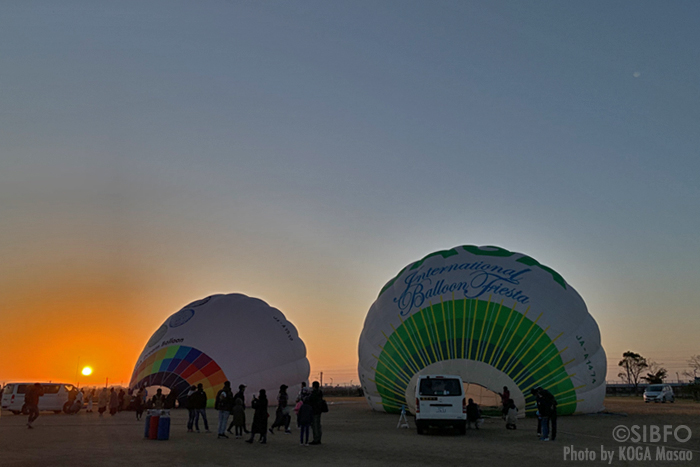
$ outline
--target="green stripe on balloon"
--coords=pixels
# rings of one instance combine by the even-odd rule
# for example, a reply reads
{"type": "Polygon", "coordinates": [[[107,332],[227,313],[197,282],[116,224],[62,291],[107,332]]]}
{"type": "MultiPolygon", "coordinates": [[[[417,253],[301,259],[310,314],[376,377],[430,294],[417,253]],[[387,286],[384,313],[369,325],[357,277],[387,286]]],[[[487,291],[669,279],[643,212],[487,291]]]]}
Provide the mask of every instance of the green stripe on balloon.
{"type": "Polygon", "coordinates": [[[464,358],[486,363],[507,374],[525,395],[529,410],[534,402],[529,392],[532,387],[541,386],[549,390],[561,401],[559,414],[575,413],[576,407],[576,391],[565,368],[574,360],[564,363],[561,358],[562,351],[554,345],[562,334],[551,339],[537,323],[542,314],[534,321],[527,317],[527,310],[523,313],[515,309],[515,303],[510,307],[489,301],[469,300],[451,300],[429,305],[407,318],[387,336],[387,342],[381,349],[375,369],[375,381],[385,410],[389,412],[399,412],[398,406],[405,403],[405,392],[410,378],[423,368],[438,361],[464,358]]]}

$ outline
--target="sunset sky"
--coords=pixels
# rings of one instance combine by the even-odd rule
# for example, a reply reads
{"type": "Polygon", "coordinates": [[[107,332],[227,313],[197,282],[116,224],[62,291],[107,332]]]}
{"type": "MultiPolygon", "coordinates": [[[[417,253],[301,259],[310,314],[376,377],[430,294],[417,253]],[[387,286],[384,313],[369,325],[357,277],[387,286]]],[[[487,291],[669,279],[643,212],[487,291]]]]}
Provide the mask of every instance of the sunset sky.
{"type": "Polygon", "coordinates": [[[700,273],[700,39],[698,2],[269,1],[65,1],[5,2],[0,19],[0,383],[15,380],[75,380],[76,369],[89,364],[95,371],[80,384],[126,383],[145,342],[165,318],[190,302],[214,293],[245,293],[278,308],[296,325],[307,347],[314,380],[322,370],[326,382],[357,383],[357,345],[364,318],[382,286],[407,264],[431,252],[464,244],[495,245],[524,253],[557,270],[581,294],[599,325],[609,362],[608,380],[615,379],[621,352],[630,349],[665,365],[674,381],[691,355],[700,354],[700,273]]]}

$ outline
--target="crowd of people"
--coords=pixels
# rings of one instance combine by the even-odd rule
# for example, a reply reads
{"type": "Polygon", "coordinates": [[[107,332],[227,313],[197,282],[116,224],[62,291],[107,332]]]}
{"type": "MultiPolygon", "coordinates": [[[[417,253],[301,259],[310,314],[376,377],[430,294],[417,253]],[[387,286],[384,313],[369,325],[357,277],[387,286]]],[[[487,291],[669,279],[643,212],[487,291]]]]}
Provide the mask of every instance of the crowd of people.
{"type": "MultiPolygon", "coordinates": [[[[242,438],[244,434],[251,434],[248,443],[253,443],[256,434],[260,434],[260,443],[266,443],[268,433],[273,434],[283,428],[286,434],[291,434],[292,411],[297,415],[297,425],[300,429],[300,444],[305,445],[314,445],[321,444],[321,414],[328,409],[318,382],[313,383],[311,391],[303,381],[300,391],[296,398],[295,405],[291,407],[286,385],[281,385],[277,397],[277,404],[274,421],[268,429],[268,402],[265,389],[261,389],[258,395],[254,395],[251,404],[254,413],[250,431],[246,427],[246,404],[245,385],[241,384],[238,392],[234,395],[228,380],[216,395],[215,406],[219,416],[218,438],[228,438],[227,433],[234,435],[237,439],[242,438]],[[313,433],[313,440],[309,442],[309,432],[313,433]],[[227,427],[228,419],[232,416],[231,424],[227,427]]],[[[131,410],[135,412],[137,421],[141,419],[145,409],[168,409],[176,407],[177,393],[173,390],[166,396],[159,387],[150,400],[144,388],[126,390],[122,388],[105,387],[100,390],[87,388],[76,389],[69,392],[66,413],[75,414],[85,407],[87,413],[92,413],[96,402],[99,417],[103,417],[107,410],[113,416],[122,411],[131,410]]],[[[200,432],[200,419],[206,433],[210,433],[206,410],[208,398],[202,384],[190,387],[184,400],[189,413],[187,425],[187,432],[200,432]]],[[[40,383],[28,386],[25,395],[26,412],[29,416],[27,425],[29,429],[33,429],[33,424],[39,415],[39,398],[44,395],[44,389],[40,383]]]]}
{"type": "MultiPolygon", "coordinates": [[[[278,393],[274,420],[268,429],[268,401],[265,388],[252,398],[253,418],[250,431],[246,427],[246,385],[240,383],[237,393],[233,393],[230,382],[226,381],[223,388],[216,394],[214,407],[218,412],[218,438],[228,439],[227,433],[240,440],[245,433],[251,436],[245,441],[252,444],[257,433],[261,444],[267,443],[267,435],[283,429],[285,434],[291,434],[292,411],[296,416],[300,437],[300,444],[305,446],[321,444],[322,433],[321,416],[328,408],[318,381],[314,381],[310,389],[303,383],[292,408],[286,384],[281,385],[278,393]]],[[[127,390],[104,387],[98,394],[96,389],[85,389],[70,391],[67,413],[76,413],[87,403],[87,413],[92,413],[95,399],[100,417],[108,410],[112,416],[124,410],[135,410],[137,420],[141,420],[145,409],[169,409],[175,407],[177,398],[175,391],[171,391],[166,397],[158,387],[155,395],[149,399],[144,388],[127,390]]],[[[557,434],[557,401],[551,392],[541,387],[531,388],[531,395],[535,398],[538,418],[537,431],[538,438],[543,441],[555,441],[557,434]]],[[[210,433],[206,410],[208,398],[202,384],[189,387],[185,400],[188,411],[187,432],[200,433],[199,421],[202,420],[205,432],[210,433]]],[[[30,430],[39,415],[38,402],[45,393],[40,382],[26,387],[25,402],[28,419],[27,425],[30,430]]],[[[517,430],[518,410],[505,385],[501,394],[502,414],[508,430],[517,430]]],[[[483,421],[480,407],[470,398],[466,407],[467,427],[478,429],[483,421]]]]}
{"type": "MultiPolygon", "coordinates": [[[[166,398],[162,393],[162,390],[158,389],[157,393],[150,400],[144,387],[137,390],[130,389],[126,392],[123,388],[117,389],[113,387],[108,389],[105,387],[98,393],[96,389],[91,390],[84,396],[87,403],[87,407],[86,412],[90,413],[93,412],[93,406],[95,399],[97,402],[97,409],[100,418],[108,411],[113,416],[122,411],[134,411],[136,415],[136,420],[141,420],[144,411],[148,408],[171,408],[175,406],[173,401],[170,402],[170,407],[166,398]]],[[[77,397],[82,402],[83,396],[81,390],[77,397]]]]}
{"type": "MultiPolygon", "coordinates": [[[[158,389],[155,395],[149,399],[144,388],[136,390],[131,389],[126,392],[123,388],[105,387],[100,390],[93,388],[74,389],[70,391],[64,409],[66,414],[76,414],[85,407],[87,413],[92,413],[96,402],[97,410],[100,418],[108,411],[113,416],[122,411],[134,411],[136,415],[136,420],[140,420],[146,408],[163,409],[175,408],[176,394],[172,391],[168,396],[162,395],[162,390],[158,389]]],[[[39,398],[44,395],[44,388],[39,382],[27,387],[24,401],[26,412],[29,416],[27,426],[32,430],[34,421],[39,417],[39,398]]],[[[206,426],[206,412],[203,413],[206,426]]],[[[206,395],[204,402],[206,406],[206,395]]]]}
{"type": "MultiPolygon", "coordinates": [[[[253,418],[250,430],[246,428],[245,410],[246,406],[245,385],[239,385],[238,392],[234,394],[230,382],[226,381],[223,388],[215,395],[215,408],[218,412],[218,438],[229,438],[228,433],[239,439],[245,434],[250,435],[246,442],[252,444],[258,434],[260,444],[266,444],[268,435],[284,429],[284,434],[291,434],[292,411],[296,414],[298,426],[300,430],[300,444],[305,446],[321,444],[322,435],[321,414],[329,411],[318,382],[313,382],[311,391],[303,381],[293,409],[289,402],[288,386],[283,384],[279,389],[274,421],[268,429],[268,400],[266,390],[262,388],[252,399],[253,418]],[[313,435],[309,442],[310,431],[313,435]],[[230,416],[232,419],[228,425],[230,416]]],[[[201,405],[202,395],[198,395],[198,389],[193,386],[188,393],[187,402],[190,413],[188,421],[188,432],[199,431],[197,423],[196,407],[201,405]]]]}

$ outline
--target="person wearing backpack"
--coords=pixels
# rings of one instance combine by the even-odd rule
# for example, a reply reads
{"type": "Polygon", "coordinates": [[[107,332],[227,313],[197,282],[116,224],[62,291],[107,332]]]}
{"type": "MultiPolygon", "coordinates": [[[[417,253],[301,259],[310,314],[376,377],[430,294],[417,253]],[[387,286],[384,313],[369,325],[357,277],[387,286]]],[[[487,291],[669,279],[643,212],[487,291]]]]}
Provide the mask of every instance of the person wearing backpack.
{"type": "Polygon", "coordinates": [[[313,439],[310,445],[317,445],[321,444],[322,433],[321,418],[321,414],[325,411],[327,411],[327,406],[325,401],[318,381],[314,381],[312,385],[312,391],[308,398],[308,401],[313,410],[313,420],[312,425],[313,439]]]}

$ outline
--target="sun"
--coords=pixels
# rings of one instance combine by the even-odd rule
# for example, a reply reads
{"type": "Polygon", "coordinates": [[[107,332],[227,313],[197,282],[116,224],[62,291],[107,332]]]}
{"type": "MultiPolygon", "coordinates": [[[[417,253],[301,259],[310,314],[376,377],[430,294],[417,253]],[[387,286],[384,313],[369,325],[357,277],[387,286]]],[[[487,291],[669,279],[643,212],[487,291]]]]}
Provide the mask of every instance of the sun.
{"type": "Polygon", "coordinates": [[[91,367],[87,366],[82,369],[82,375],[87,376],[91,375],[93,370],[92,369],[91,367]]]}

